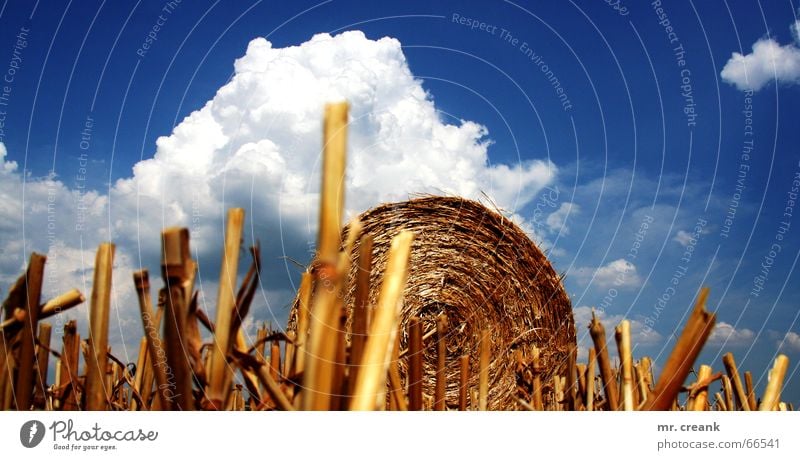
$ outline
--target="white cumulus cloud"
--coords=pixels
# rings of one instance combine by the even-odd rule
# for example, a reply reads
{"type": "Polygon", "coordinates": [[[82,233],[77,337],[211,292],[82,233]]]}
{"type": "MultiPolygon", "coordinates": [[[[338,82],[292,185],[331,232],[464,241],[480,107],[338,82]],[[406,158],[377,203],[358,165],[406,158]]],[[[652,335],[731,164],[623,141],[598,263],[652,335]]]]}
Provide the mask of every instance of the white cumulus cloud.
{"type": "Polygon", "coordinates": [[[722,345],[732,347],[742,346],[752,344],[755,336],[754,331],[746,328],[738,329],[728,323],[720,321],[722,322],[717,323],[708,339],[708,343],[715,345],[722,345]]]}
{"type": "MultiPolygon", "coordinates": [[[[169,135],[158,138],[153,156],[136,164],[130,176],[117,180],[107,190],[82,193],[54,176],[41,179],[23,175],[7,157],[5,145],[0,144],[0,260],[0,281],[8,282],[19,275],[31,250],[62,253],[59,270],[76,276],[61,275],[53,290],[75,286],[90,291],[94,249],[100,241],[111,240],[118,244],[118,266],[125,277],[115,284],[121,304],[135,317],[135,300],[131,302],[130,270],[147,263],[155,274],[162,227],[176,225],[191,227],[193,247],[201,267],[215,277],[222,245],[222,220],[227,207],[244,207],[247,212],[247,245],[259,237],[273,260],[292,248],[305,250],[315,241],[323,107],[326,102],[344,100],[350,103],[346,206],[351,215],[381,202],[405,199],[413,193],[442,193],[478,198],[484,193],[501,207],[514,213],[530,202],[542,188],[553,181],[558,169],[549,161],[531,159],[518,164],[490,163],[488,130],[476,121],[445,122],[419,79],[411,72],[398,39],[370,39],[356,30],[332,36],[322,33],[299,45],[276,49],[263,37],[251,41],[244,56],[235,61],[235,75],[203,105],[180,122],[169,135]],[[58,231],[48,235],[48,218],[56,222],[58,231]],[[75,228],[80,216],[83,230],[75,228]]],[[[285,285],[274,286],[284,302],[285,285]]]]}
{"type": "Polygon", "coordinates": [[[788,84],[800,84],[800,34],[800,21],[796,21],[790,26],[795,42],[785,45],[781,45],[773,39],[769,38],[760,39],[753,44],[751,53],[744,55],[738,52],[734,52],[721,71],[721,77],[727,82],[734,85],[741,90],[758,90],[774,80],[788,84]]]}
{"type": "Polygon", "coordinates": [[[634,264],[624,259],[618,259],[600,267],[581,267],[574,270],[569,273],[573,276],[581,283],[585,285],[590,283],[597,287],[604,288],[631,289],[641,286],[642,280],[634,264]]]}
{"type": "Polygon", "coordinates": [[[788,331],[782,339],[778,341],[778,345],[781,350],[795,352],[800,352],[800,334],[790,331],[788,331]]]}
{"type": "Polygon", "coordinates": [[[551,232],[565,235],[569,235],[569,229],[566,224],[569,217],[577,214],[580,210],[580,206],[577,204],[569,202],[563,202],[557,210],[549,214],[545,222],[551,232]]]}

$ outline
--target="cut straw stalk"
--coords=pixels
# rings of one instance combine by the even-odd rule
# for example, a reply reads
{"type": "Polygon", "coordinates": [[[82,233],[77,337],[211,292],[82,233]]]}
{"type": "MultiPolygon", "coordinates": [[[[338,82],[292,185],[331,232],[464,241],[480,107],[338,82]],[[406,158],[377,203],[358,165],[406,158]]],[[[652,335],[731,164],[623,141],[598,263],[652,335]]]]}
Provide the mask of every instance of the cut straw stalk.
{"type": "Polygon", "coordinates": [[[361,239],[359,246],[359,257],[356,269],[356,275],[351,338],[351,345],[349,359],[349,383],[348,394],[352,394],[359,369],[355,364],[361,361],[369,327],[369,303],[370,277],[372,262],[372,252],[373,238],[365,234],[361,239]]]}
{"type": "Polygon", "coordinates": [[[391,349],[398,326],[403,290],[407,281],[408,263],[414,233],[404,231],[393,238],[389,252],[388,259],[370,329],[369,339],[366,343],[351,405],[352,410],[373,410],[384,405],[383,392],[385,388],[385,381],[391,355],[391,349]]]}
{"type": "Polygon", "coordinates": [[[614,411],[618,409],[618,391],[615,377],[612,371],[608,353],[605,329],[603,325],[595,315],[593,309],[592,314],[592,319],[589,328],[594,345],[600,369],[600,373],[604,391],[606,398],[608,409],[614,411]]]}
{"type": "Polygon", "coordinates": [[[436,374],[435,393],[434,410],[441,411],[446,410],[446,396],[445,392],[446,388],[446,359],[447,347],[446,343],[447,325],[447,317],[443,314],[437,318],[437,361],[436,374]]]}
{"type": "Polygon", "coordinates": [[[78,410],[80,398],[78,392],[78,368],[80,352],[80,336],[77,332],[77,325],[76,320],[71,320],[65,325],[61,343],[63,343],[61,357],[62,370],[60,380],[57,381],[58,385],[63,388],[68,384],[70,385],[66,397],[63,401],[62,410],[78,410]]]}
{"type": "Polygon", "coordinates": [[[579,410],[583,410],[586,399],[586,364],[576,364],[577,380],[578,389],[577,390],[577,402],[576,404],[579,410]]]}
{"type": "Polygon", "coordinates": [[[192,393],[192,378],[185,339],[187,335],[187,327],[186,322],[190,320],[188,316],[189,302],[186,291],[185,283],[193,277],[194,265],[191,261],[188,228],[166,228],[162,233],[162,276],[165,283],[166,303],[164,313],[164,341],[166,345],[167,365],[172,372],[174,389],[175,393],[171,400],[173,409],[182,410],[194,410],[194,401],[192,393]]]}
{"type": "MultiPolygon", "coordinates": [[[[146,337],[141,337],[140,344],[136,365],[136,371],[133,383],[133,390],[141,395],[145,371],[147,368],[147,358],[148,354],[147,347],[147,341],[146,337]]],[[[131,410],[135,411],[141,408],[137,400],[134,398],[131,402],[131,410]]]]}
{"type": "Polygon", "coordinates": [[[398,329],[392,349],[392,357],[389,369],[389,381],[390,391],[389,406],[391,410],[408,411],[408,406],[406,400],[406,395],[403,387],[399,369],[400,336],[402,335],[398,329]]]}
{"type": "MultiPolygon", "coordinates": [[[[85,298],[81,292],[76,289],[72,289],[40,305],[38,321],[44,320],[80,304],[84,302],[85,298]]],[[[24,324],[26,314],[24,310],[20,310],[21,315],[16,315],[4,320],[0,324],[0,331],[7,332],[12,332],[24,324]]]]}
{"type": "Polygon", "coordinates": [[[273,340],[271,344],[270,349],[270,374],[273,379],[277,382],[279,382],[281,378],[280,367],[281,360],[280,353],[280,344],[277,340],[273,340]]]}
{"type": "Polygon", "coordinates": [[[292,377],[300,373],[304,368],[307,355],[308,332],[309,320],[309,313],[313,282],[313,275],[307,271],[302,274],[299,290],[299,294],[297,331],[294,369],[292,373],[292,377]]]}
{"type": "Polygon", "coordinates": [[[321,197],[319,237],[317,250],[319,260],[324,263],[336,264],[338,257],[342,216],[344,207],[344,179],[346,163],[347,126],[348,116],[348,103],[337,103],[325,105],[323,133],[323,163],[321,197]]]}
{"type": "Polygon", "coordinates": [[[491,333],[489,329],[483,329],[481,336],[480,347],[479,390],[478,401],[479,405],[478,409],[485,412],[488,408],[489,375],[489,371],[491,347],[491,333]]]}
{"type": "Polygon", "coordinates": [[[715,395],[715,409],[719,411],[729,411],[728,406],[727,406],[723,396],[720,392],[716,392],[715,395]]]}
{"type": "Polygon", "coordinates": [[[576,379],[577,373],[576,369],[577,365],[577,348],[575,344],[570,344],[567,365],[567,374],[565,380],[565,384],[566,392],[565,397],[568,410],[573,411],[578,410],[577,385],[576,379]]]}
{"type": "Polygon", "coordinates": [[[644,362],[643,360],[635,363],[634,368],[636,395],[636,407],[639,407],[648,399],[650,390],[646,378],[646,372],[644,366],[643,367],[644,362]]]}
{"type": "Polygon", "coordinates": [[[310,324],[309,355],[304,372],[304,394],[301,407],[305,410],[327,410],[338,403],[338,396],[341,392],[341,377],[345,365],[343,351],[339,349],[344,345],[344,332],[341,327],[342,295],[347,279],[346,275],[349,271],[351,249],[361,231],[361,225],[357,220],[350,223],[345,249],[338,257],[336,265],[324,264],[317,267],[317,278],[310,324]]]}
{"type": "Polygon", "coordinates": [[[469,355],[462,355],[460,358],[460,371],[459,394],[459,411],[466,411],[468,407],[468,393],[469,371],[469,355]]]}
{"type": "Polygon", "coordinates": [[[727,410],[732,411],[736,409],[734,405],[733,390],[731,379],[727,375],[723,375],[722,378],[723,386],[724,400],[727,410]]]}
{"type": "Polygon", "coordinates": [[[694,399],[691,404],[688,410],[699,411],[705,411],[708,403],[708,380],[710,379],[712,372],[712,368],[707,365],[701,365],[697,374],[697,380],[696,384],[701,386],[694,389],[695,395],[694,399]]]}
{"type": "Polygon", "coordinates": [[[746,371],[744,374],[747,396],[748,403],[752,411],[758,408],[757,402],[755,396],[754,387],[752,379],[752,374],[750,371],[746,371]]]}
{"type": "Polygon", "coordinates": [[[543,394],[541,377],[542,371],[540,352],[539,348],[534,346],[532,350],[532,363],[533,381],[532,385],[533,389],[532,404],[535,410],[540,411],[544,410],[543,394]]]}
{"type": "Polygon", "coordinates": [[[228,386],[232,379],[232,371],[228,363],[227,358],[232,346],[236,332],[231,330],[235,305],[237,275],[241,238],[245,214],[242,208],[231,208],[227,214],[227,219],[223,257],[221,263],[214,337],[214,344],[211,351],[208,374],[208,399],[214,407],[221,409],[226,399],[229,390],[228,386]]]}
{"type": "Polygon", "coordinates": [[[18,410],[30,410],[33,395],[34,383],[35,341],[38,321],[41,292],[46,256],[32,252],[25,278],[25,301],[26,315],[21,335],[21,348],[19,354],[18,371],[14,393],[18,410]]]}
{"type": "Polygon", "coordinates": [[[416,411],[422,410],[423,379],[422,332],[422,325],[419,317],[412,317],[409,321],[408,331],[409,343],[409,372],[408,376],[409,400],[409,410],[416,411]]]}
{"type": "Polygon", "coordinates": [[[634,392],[634,380],[633,361],[631,353],[630,322],[627,320],[623,320],[616,329],[615,334],[617,342],[621,365],[622,404],[623,411],[631,411],[635,409],[634,392]]]}
{"type": "Polygon", "coordinates": [[[586,370],[586,375],[585,379],[586,383],[586,392],[585,407],[587,411],[594,411],[594,399],[595,379],[594,381],[596,362],[596,352],[594,348],[590,347],[588,350],[588,358],[586,370]]]}
{"type": "Polygon", "coordinates": [[[38,370],[37,381],[34,392],[34,404],[39,408],[45,408],[46,404],[47,392],[48,385],[47,384],[48,368],[50,349],[52,327],[47,323],[39,323],[39,329],[38,340],[39,346],[36,354],[37,370],[38,370]]]}
{"type": "MultiPolygon", "coordinates": [[[[330,410],[341,410],[347,406],[349,397],[348,389],[345,385],[346,381],[346,370],[348,366],[347,359],[347,331],[348,315],[347,310],[340,297],[337,302],[336,310],[339,310],[337,330],[335,335],[336,341],[336,354],[334,358],[330,405],[330,410]]],[[[345,283],[340,283],[339,290],[346,289],[345,283]]],[[[341,254],[342,258],[349,254],[346,251],[341,254]]]]}
{"type": "MultiPolygon", "coordinates": [[[[150,291],[149,275],[147,270],[141,270],[133,273],[134,283],[138,298],[143,326],[149,357],[149,366],[152,370],[156,385],[156,397],[160,402],[160,408],[164,410],[170,410],[172,406],[171,402],[174,397],[174,388],[172,388],[167,376],[167,365],[165,352],[159,331],[162,311],[160,308],[154,319],[150,291]]],[[[154,401],[151,405],[151,409],[158,405],[154,401]]],[[[145,388],[145,392],[149,393],[149,388],[145,388]]]]}
{"type": "Polygon", "coordinates": [[[705,311],[705,303],[709,292],[708,288],[703,288],[700,292],[694,309],[689,318],[685,327],[665,365],[652,396],[644,405],[644,410],[668,410],[672,405],[702,348],[711,332],[715,322],[715,314],[705,311]]]}
{"type": "Polygon", "coordinates": [[[759,411],[767,411],[778,410],[784,378],[788,368],[789,360],[786,355],[780,354],[775,360],[774,366],[769,373],[767,386],[764,393],[759,407],[759,411]]]}
{"type": "Polygon", "coordinates": [[[296,331],[287,331],[286,334],[288,340],[286,341],[285,346],[285,356],[284,361],[282,365],[282,372],[283,376],[287,379],[291,376],[291,367],[294,362],[295,349],[296,335],[296,331]]]}
{"type": "Polygon", "coordinates": [[[736,362],[732,353],[727,353],[723,356],[722,360],[732,384],[737,405],[741,410],[750,411],[751,409],[746,393],[741,380],[736,362]]]}
{"type": "Polygon", "coordinates": [[[115,249],[114,245],[110,243],[102,243],[97,250],[94,272],[94,278],[91,298],[90,315],[90,357],[87,363],[88,372],[86,382],[86,410],[106,410],[109,393],[110,389],[105,387],[105,377],[107,365],[108,337],[108,324],[109,320],[113,262],[115,249]]]}
{"type": "MultiPolygon", "coordinates": [[[[6,386],[10,386],[10,377],[13,372],[6,347],[7,341],[4,336],[0,336],[0,410],[7,410],[4,399],[6,386]]],[[[0,334],[2,334],[1,330],[0,334]]]]}
{"type": "Polygon", "coordinates": [[[270,366],[265,363],[259,366],[256,371],[258,377],[265,389],[267,393],[276,404],[279,409],[287,411],[293,411],[294,408],[283,391],[278,383],[270,376],[270,366]]]}
{"type": "Polygon", "coordinates": [[[309,353],[304,370],[304,382],[305,390],[301,401],[303,410],[325,410],[329,408],[334,370],[334,362],[338,348],[336,338],[338,329],[338,293],[339,277],[346,277],[346,273],[339,273],[336,269],[339,264],[339,252],[341,225],[344,202],[344,178],[346,162],[346,148],[348,107],[347,103],[325,105],[323,133],[323,162],[319,229],[317,251],[316,283],[310,324],[309,353]]]}

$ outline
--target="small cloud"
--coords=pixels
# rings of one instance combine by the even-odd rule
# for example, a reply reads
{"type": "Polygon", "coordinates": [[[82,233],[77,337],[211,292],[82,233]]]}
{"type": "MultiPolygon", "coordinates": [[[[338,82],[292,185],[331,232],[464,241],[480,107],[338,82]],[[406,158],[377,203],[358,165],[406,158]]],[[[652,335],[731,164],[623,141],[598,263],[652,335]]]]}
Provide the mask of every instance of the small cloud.
{"type": "Polygon", "coordinates": [[[585,285],[588,284],[603,288],[631,289],[641,286],[642,280],[637,271],[636,265],[624,259],[618,259],[600,267],[581,267],[571,273],[580,282],[585,285]]]}
{"type": "Polygon", "coordinates": [[[579,205],[569,202],[563,202],[557,210],[550,214],[548,216],[545,222],[551,233],[560,233],[565,235],[569,235],[569,229],[566,225],[567,220],[571,214],[577,214],[580,209],[579,205]]]}
{"type": "Polygon", "coordinates": [[[782,46],[773,39],[760,39],[753,44],[752,53],[744,55],[734,52],[721,71],[721,77],[727,82],[734,85],[740,90],[744,91],[749,90],[758,91],[774,79],[781,83],[792,84],[800,84],[800,48],[796,45],[800,44],[800,21],[796,21],[790,26],[795,42],[782,46]]]}
{"type": "Polygon", "coordinates": [[[778,340],[778,348],[784,351],[800,352],[800,334],[794,332],[789,331],[785,335],[781,340],[778,340]]]}
{"type": "MultiPolygon", "coordinates": [[[[613,343],[614,339],[614,330],[624,318],[629,320],[631,327],[631,337],[632,347],[660,344],[664,342],[664,337],[652,328],[646,327],[643,321],[620,315],[609,315],[604,311],[596,311],[595,314],[606,330],[607,339],[613,343]]],[[[587,349],[592,343],[588,333],[584,334],[592,318],[592,309],[588,306],[578,306],[573,311],[573,315],[578,334],[577,334],[581,341],[579,344],[579,359],[585,359],[587,356],[587,349]]]]}
{"type": "Polygon", "coordinates": [[[676,234],[673,240],[685,247],[689,245],[694,239],[693,235],[683,230],[679,230],[676,234]]]}
{"type": "Polygon", "coordinates": [[[716,325],[709,338],[708,343],[715,345],[721,345],[734,347],[752,344],[755,334],[752,330],[745,328],[741,329],[737,329],[731,324],[725,322],[721,322],[716,325]]]}

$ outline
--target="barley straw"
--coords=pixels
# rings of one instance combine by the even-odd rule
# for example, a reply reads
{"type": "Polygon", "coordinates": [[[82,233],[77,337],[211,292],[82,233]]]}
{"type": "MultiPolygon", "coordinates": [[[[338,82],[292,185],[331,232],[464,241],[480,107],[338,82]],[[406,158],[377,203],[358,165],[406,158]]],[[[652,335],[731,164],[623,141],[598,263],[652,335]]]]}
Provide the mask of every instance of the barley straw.
{"type": "Polygon", "coordinates": [[[586,369],[586,375],[585,379],[586,383],[586,393],[585,406],[587,411],[593,411],[595,403],[594,399],[595,381],[596,351],[592,346],[588,350],[588,361],[586,369]]]}
{"type": "Polygon", "coordinates": [[[773,367],[769,373],[767,386],[762,397],[759,411],[768,411],[777,410],[780,402],[781,394],[783,383],[789,364],[789,360],[787,356],[783,354],[779,354],[775,360],[773,367]]]}
{"type": "Polygon", "coordinates": [[[409,322],[408,332],[409,338],[409,371],[408,375],[409,401],[409,410],[416,411],[422,410],[422,378],[423,371],[422,367],[423,363],[422,348],[422,325],[418,317],[412,317],[409,322]]]}
{"type": "Polygon", "coordinates": [[[350,408],[354,410],[372,410],[384,404],[382,395],[385,387],[385,381],[391,355],[391,348],[397,331],[403,291],[408,275],[408,263],[414,233],[404,231],[393,238],[383,280],[380,287],[380,292],[370,327],[370,333],[364,351],[350,408]]]}
{"type": "Polygon", "coordinates": [[[481,334],[480,348],[479,377],[479,410],[486,411],[488,408],[489,376],[489,369],[491,354],[491,340],[490,336],[491,332],[489,329],[484,329],[481,334]]]}
{"type": "Polygon", "coordinates": [[[722,386],[724,398],[725,405],[729,411],[733,411],[737,408],[734,405],[734,403],[732,383],[730,379],[727,375],[722,375],[722,386]]]}
{"type": "Polygon", "coordinates": [[[575,365],[578,379],[577,382],[578,387],[577,392],[579,407],[582,408],[586,400],[586,364],[579,363],[575,365]]]}
{"type": "Polygon", "coordinates": [[[620,357],[621,369],[622,399],[622,408],[626,411],[631,411],[636,408],[636,404],[634,400],[634,379],[633,362],[631,352],[630,323],[628,320],[622,320],[615,332],[620,357]]]}
{"type": "Polygon", "coordinates": [[[565,379],[565,387],[566,391],[565,396],[568,410],[573,411],[578,410],[578,405],[576,377],[577,373],[576,369],[577,353],[577,347],[574,343],[570,345],[570,350],[568,356],[568,361],[565,379]]]}
{"type": "Polygon", "coordinates": [[[715,404],[716,410],[723,411],[729,411],[728,406],[723,398],[722,394],[720,392],[716,392],[715,395],[715,404]]]}
{"type": "Polygon", "coordinates": [[[399,357],[400,339],[401,335],[398,330],[392,349],[392,357],[389,369],[389,381],[390,391],[389,406],[391,410],[405,411],[409,409],[406,400],[406,396],[403,387],[398,365],[399,361],[399,357]]]}
{"type": "Polygon", "coordinates": [[[752,380],[752,374],[749,370],[744,373],[747,394],[747,398],[749,406],[752,410],[758,409],[757,401],[756,401],[753,383],[752,380]]]}
{"type": "Polygon", "coordinates": [[[25,320],[20,337],[21,345],[19,354],[18,371],[14,393],[18,410],[30,410],[32,401],[34,384],[35,339],[39,315],[39,310],[44,268],[46,257],[40,254],[33,253],[30,258],[24,284],[25,294],[24,298],[26,313],[25,320]]]}
{"type": "Polygon", "coordinates": [[[297,342],[295,353],[295,359],[293,377],[301,372],[304,368],[307,351],[309,312],[313,282],[313,275],[307,271],[302,274],[299,290],[298,315],[296,337],[297,342]]]}
{"type": "Polygon", "coordinates": [[[643,359],[634,365],[634,370],[636,386],[636,408],[640,407],[646,401],[649,396],[650,388],[649,388],[646,375],[649,373],[649,368],[645,368],[645,361],[643,359]]]}
{"type": "Polygon", "coordinates": [[[447,337],[447,317],[443,314],[437,318],[436,328],[437,336],[437,351],[436,380],[434,410],[441,411],[446,410],[446,397],[445,393],[446,387],[446,369],[447,347],[446,341],[447,337]]]}
{"type": "Polygon", "coordinates": [[[372,236],[366,235],[361,238],[359,246],[359,255],[356,268],[356,275],[351,338],[351,345],[349,359],[349,384],[348,393],[352,394],[359,368],[354,364],[360,362],[367,337],[369,322],[369,308],[370,277],[372,262],[372,236]]]}
{"type": "MultiPolygon", "coordinates": [[[[188,314],[189,308],[185,284],[193,276],[194,266],[190,259],[189,238],[188,228],[166,228],[162,233],[162,274],[165,284],[166,303],[164,313],[164,342],[166,346],[167,367],[171,370],[174,382],[170,382],[175,392],[171,396],[173,409],[182,410],[194,410],[194,400],[192,392],[192,379],[186,344],[188,314]]],[[[219,332],[219,325],[215,331],[219,332]]]]}
{"type": "Polygon", "coordinates": [[[722,360],[729,378],[732,384],[737,405],[741,410],[750,411],[751,409],[746,392],[745,392],[733,354],[729,352],[722,357],[722,360]]]}
{"type": "MultiPolygon", "coordinates": [[[[173,392],[170,387],[166,373],[165,351],[163,348],[159,332],[161,315],[161,308],[154,319],[151,298],[148,270],[141,270],[133,273],[134,284],[138,297],[143,327],[149,355],[150,366],[157,386],[156,397],[159,401],[158,406],[164,410],[170,410],[172,406],[171,402],[173,392]]],[[[145,392],[149,393],[150,389],[146,387],[145,392]]],[[[151,404],[151,408],[157,404],[151,404]]]]}
{"type": "Polygon", "coordinates": [[[217,302],[217,312],[215,324],[214,344],[211,350],[208,372],[208,397],[212,405],[221,409],[227,396],[229,383],[232,377],[231,369],[227,361],[227,357],[231,350],[236,332],[231,330],[235,304],[237,275],[240,247],[244,217],[244,210],[240,208],[233,208],[228,211],[223,255],[221,263],[217,302]]]}
{"type": "Polygon", "coordinates": [[[108,330],[113,263],[115,247],[112,243],[102,243],[98,248],[96,256],[90,310],[90,352],[91,358],[87,361],[88,372],[86,380],[86,410],[106,410],[109,389],[105,387],[105,376],[107,364],[108,330]]]}
{"type": "Polygon", "coordinates": [[[594,310],[592,310],[592,318],[589,329],[594,345],[599,365],[601,378],[607,405],[609,410],[614,411],[618,410],[618,392],[616,380],[611,369],[611,365],[608,353],[605,329],[603,325],[596,316],[594,310]]]}
{"type": "MultiPolygon", "coordinates": [[[[133,389],[141,394],[143,390],[144,375],[148,367],[147,358],[148,354],[147,345],[147,340],[146,336],[143,336],[140,341],[139,351],[136,366],[136,373],[135,375],[133,389]]],[[[138,401],[134,399],[131,403],[131,410],[135,411],[140,409],[138,401]]]]}
{"type": "Polygon", "coordinates": [[[348,107],[346,103],[325,105],[323,133],[323,162],[320,213],[317,253],[317,265],[315,269],[317,284],[314,291],[313,308],[310,324],[309,357],[305,364],[304,373],[304,389],[301,406],[306,410],[328,410],[331,390],[331,378],[334,372],[333,365],[336,355],[337,347],[334,333],[338,330],[338,293],[339,277],[343,275],[336,271],[339,260],[339,254],[341,219],[344,202],[344,180],[346,160],[347,122],[348,107]]]}
{"type": "Polygon", "coordinates": [[[696,383],[697,387],[694,388],[695,395],[691,406],[688,410],[699,411],[705,411],[708,401],[708,388],[709,382],[712,372],[712,368],[707,365],[701,365],[697,374],[697,379],[696,383]]]}
{"type": "Polygon", "coordinates": [[[469,371],[469,355],[462,355],[459,360],[460,370],[459,393],[459,411],[466,411],[468,407],[468,393],[469,371]]]}
{"type": "MultiPolygon", "coordinates": [[[[84,302],[85,298],[78,289],[72,289],[55,297],[40,305],[38,320],[43,320],[74,307],[84,302]]],[[[9,333],[21,328],[25,320],[25,310],[19,310],[23,314],[19,316],[13,316],[0,322],[0,331],[9,333]]]]}
{"type": "Polygon", "coordinates": [[[60,387],[64,388],[67,392],[66,397],[62,397],[63,402],[61,406],[63,410],[78,410],[80,398],[78,391],[78,368],[80,352],[80,336],[77,332],[76,320],[70,320],[64,327],[64,332],[62,338],[62,351],[61,355],[62,363],[62,368],[61,379],[57,381],[60,387]]]}
{"type": "Polygon", "coordinates": [[[39,344],[36,355],[37,381],[34,390],[34,404],[37,408],[46,409],[47,387],[48,365],[49,362],[51,335],[52,328],[50,324],[42,322],[38,324],[39,329],[38,340],[39,344]]]}
{"type": "Polygon", "coordinates": [[[667,410],[671,407],[703,346],[713,328],[715,321],[715,314],[705,311],[705,303],[709,292],[708,288],[703,288],[698,297],[694,308],[679,338],[662,371],[653,393],[644,406],[644,410],[667,410]]]}

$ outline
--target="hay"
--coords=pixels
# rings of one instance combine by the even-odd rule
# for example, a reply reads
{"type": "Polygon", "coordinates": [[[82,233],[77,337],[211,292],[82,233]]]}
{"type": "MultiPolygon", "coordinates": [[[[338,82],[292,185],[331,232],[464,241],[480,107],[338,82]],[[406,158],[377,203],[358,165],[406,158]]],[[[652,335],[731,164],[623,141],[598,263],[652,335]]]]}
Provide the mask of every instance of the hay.
{"type": "MultiPolygon", "coordinates": [[[[424,197],[398,203],[385,204],[364,213],[359,218],[363,226],[362,234],[373,237],[373,263],[371,272],[370,305],[375,304],[391,238],[403,229],[415,232],[410,262],[410,270],[401,317],[401,349],[406,349],[408,320],[415,315],[421,318],[425,335],[436,329],[436,318],[444,312],[448,319],[446,374],[446,405],[457,409],[459,394],[459,356],[466,354],[471,357],[469,387],[478,389],[479,344],[482,329],[491,329],[491,349],[489,409],[506,410],[517,407],[517,378],[513,353],[518,349],[528,356],[534,345],[541,349],[542,381],[549,382],[552,374],[563,374],[569,347],[576,342],[571,306],[560,279],[545,256],[523,232],[507,218],[475,201],[452,197],[424,197]]],[[[434,396],[436,364],[436,335],[425,340],[423,386],[426,397],[434,396]]],[[[347,292],[344,301],[352,316],[358,249],[357,244],[351,254],[352,261],[347,292]]],[[[408,361],[405,356],[399,364],[401,376],[406,385],[408,361]]],[[[296,301],[289,318],[289,329],[294,329],[296,301]]]]}

